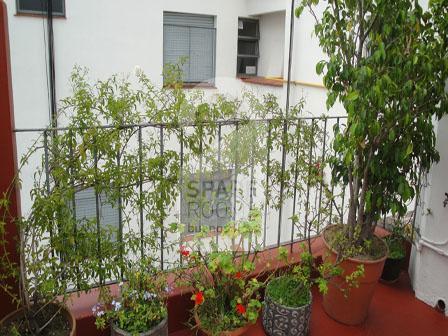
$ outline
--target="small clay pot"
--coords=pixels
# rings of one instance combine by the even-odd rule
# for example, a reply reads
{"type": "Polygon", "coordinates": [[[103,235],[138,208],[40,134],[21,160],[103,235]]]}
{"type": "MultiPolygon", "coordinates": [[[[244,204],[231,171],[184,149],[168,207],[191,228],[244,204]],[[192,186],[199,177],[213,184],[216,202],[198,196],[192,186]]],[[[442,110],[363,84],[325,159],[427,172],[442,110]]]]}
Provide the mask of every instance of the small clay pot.
{"type": "Polygon", "coordinates": [[[301,307],[288,307],[275,302],[269,295],[265,295],[264,307],[262,315],[262,321],[264,329],[269,336],[304,336],[308,335],[312,306],[312,296],[310,291],[310,301],[308,304],[301,307]]]}
{"type": "MultiPolygon", "coordinates": [[[[70,331],[67,336],[75,336],[76,334],[76,320],[70,310],[68,310],[64,305],[61,310],[61,314],[65,317],[68,322],[70,327],[70,331]]],[[[9,324],[9,322],[16,320],[20,320],[23,315],[24,309],[25,308],[21,308],[19,309],[14,311],[4,317],[0,322],[0,326],[9,324]]],[[[58,306],[58,304],[54,303],[51,304],[54,305],[58,306]]]]}
{"type": "MultiPolygon", "coordinates": [[[[239,336],[245,334],[249,329],[253,325],[249,324],[247,325],[233,330],[221,332],[218,336],[239,336]]],[[[207,330],[202,328],[201,325],[198,315],[196,310],[194,313],[194,318],[197,325],[197,326],[202,333],[208,336],[212,336],[211,332],[207,330]]]]}
{"type": "MultiPolygon", "coordinates": [[[[140,336],[168,336],[168,317],[165,317],[159,324],[151,329],[151,330],[141,333],[137,334],[140,336]]],[[[121,329],[114,323],[111,323],[111,336],[132,336],[134,335],[121,329]]]]}

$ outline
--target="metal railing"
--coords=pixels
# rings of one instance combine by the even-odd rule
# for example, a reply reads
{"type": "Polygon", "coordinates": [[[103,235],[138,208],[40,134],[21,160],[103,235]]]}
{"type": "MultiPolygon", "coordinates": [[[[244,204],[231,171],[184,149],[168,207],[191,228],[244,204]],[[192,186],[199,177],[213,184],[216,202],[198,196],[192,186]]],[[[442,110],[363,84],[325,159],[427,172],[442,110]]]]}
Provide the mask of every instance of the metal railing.
{"type": "MultiPolygon", "coordinates": [[[[333,136],[333,126],[338,124],[341,128],[347,117],[307,117],[285,120],[289,134],[297,136],[295,152],[291,152],[284,144],[273,137],[277,135],[274,130],[275,119],[236,119],[216,121],[216,136],[212,146],[220,169],[228,169],[231,173],[232,188],[231,213],[232,220],[237,220],[246,216],[248,211],[256,206],[261,208],[262,214],[263,235],[262,245],[265,249],[283,245],[291,245],[311,233],[318,234],[322,228],[337,216],[342,223],[344,219],[345,189],[341,186],[320,183],[312,185],[308,182],[311,174],[316,174],[314,164],[325,161],[332,151],[330,146],[333,136]],[[224,150],[231,132],[244,132],[248,123],[255,127],[262,126],[266,133],[263,139],[265,144],[258,144],[264,156],[263,160],[252,156],[243,166],[236,158],[232,163],[225,155],[224,150]],[[311,141],[305,157],[299,142],[305,139],[301,130],[306,129],[314,138],[320,131],[321,138],[317,141],[311,141]],[[301,174],[298,168],[299,164],[308,164],[308,176],[301,174]],[[314,228],[310,228],[311,216],[315,222],[327,221],[314,228]],[[325,187],[335,197],[329,201],[326,197],[325,187]],[[288,179],[273,179],[274,170],[276,175],[282,177],[288,174],[288,179]],[[324,201],[328,203],[325,214],[320,212],[324,201]],[[278,146],[271,145],[275,139],[278,146]],[[258,186],[263,190],[257,193],[258,186]]],[[[167,149],[174,150],[179,154],[181,175],[179,183],[182,186],[184,173],[188,170],[185,159],[187,153],[184,144],[166,136],[166,130],[175,127],[182,132],[200,126],[193,123],[174,126],[166,124],[149,122],[140,124],[122,125],[119,130],[136,130],[135,145],[140,155],[139,166],[140,179],[136,193],[144,194],[142,171],[142,149],[146,135],[157,136],[159,144],[158,153],[163,153],[167,149]]],[[[70,131],[68,127],[48,128],[15,129],[16,136],[26,133],[42,136],[44,168],[47,188],[50,193],[50,180],[49,153],[52,134],[70,131]]],[[[162,228],[159,235],[161,268],[166,268],[165,261],[174,257],[165,248],[166,237],[162,228]]],[[[201,153],[195,162],[201,175],[206,171],[211,171],[209,153],[201,153]]],[[[101,196],[95,191],[94,211],[98,232],[101,226],[101,196]]],[[[122,198],[118,198],[118,218],[117,239],[122,239],[123,233],[122,198]]],[[[138,228],[143,239],[146,224],[145,215],[141,206],[139,210],[138,228]]],[[[174,216],[179,213],[179,207],[182,207],[183,189],[180,187],[179,206],[171,211],[170,216],[174,216]]],[[[105,125],[97,128],[117,130],[117,126],[105,125]]],[[[95,169],[102,169],[95,154],[95,169]]],[[[98,240],[98,254],[101,259],[101,241],[98,240]]],[[[216,227],[216,243],[220,238],[219,231],[216,227]]],[[[76,217],[76,202],[73,198],[73,209],[76,217]]],[[[317,167],[318,171],[325,173],[325,169],[317,167]]],[[[115,163],[120,167],[120,156],[115,163]]],[[[99,279],[101,284],[106,279],[99,279]]]]}

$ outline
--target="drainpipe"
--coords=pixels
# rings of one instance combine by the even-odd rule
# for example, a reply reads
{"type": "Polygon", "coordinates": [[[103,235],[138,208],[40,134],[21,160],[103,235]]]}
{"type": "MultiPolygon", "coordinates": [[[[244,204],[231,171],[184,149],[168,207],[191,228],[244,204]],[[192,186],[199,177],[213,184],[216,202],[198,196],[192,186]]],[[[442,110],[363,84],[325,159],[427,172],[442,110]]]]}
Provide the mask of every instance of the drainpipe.
{"type": "Polygon", "coordinates": [[[56,99],[55,76],[55,68],[54,45],[53,22],[53,11],[52,0],[47,0],[47,19],[48,47],[48,61],[49,83],[49,91],[50,102],[49,100],[50,113],[49,117],[50,121],[50,125],[53,129],[57,127],[57,112],[56,99]]]}
{"type": "MultiPolygon", "coordinates": [[[[440,255],[446,257],[448,257],[448,252],[441,249],[435,246],[436,244],[438,245],[439,243],[426,240],[427,239],[423,238],[419,240],[417,244],[417,250],[420,254],[422,250],[422,247],[426,247],[430,249],[440,255]]],[[[448,242],[443,242],[439,245],[445,244],[448,242]]]]}
{"type": "Polygon", "coordinates": [[[288,65],[287,76],[287,86],[286,91],[287,89],[286,98],[286,117],[288,117],[289,111],[290,92],[291,82],[292,56],[293,58],[293,48],[294,26],[294,18],[295,0],[291,0],[290,21],[289,45],[288,65]]]}
{"type": "MultiPolygon", "coordinates": [[[[289,52],[288,63],[287,86],[285,113],[285,119],[283,125],[283,137],[285,137],[287,132],[288,124],[287,126],[288,121],[287,121],[289,114],[289,107],[291,79],[292,56],[293,48],[293,41],[294,19],[294,12],[295,0],[291,0],[290,26],[289,52]]],[[[283,200],[284,183],[283,179],[283,175],[285,171],[286,161],[286,151],[285,146],[282,139],[282,155],[281,168],[282,180],[280,186],[280,199],[279,203],[282,204],[283,200]]],[[[279,225],[277,239],[277,245],[280,246],[281,240],[281,227],[283,212],[283,208],[284,207],[280,206],[279,213],[279,225]]]]}

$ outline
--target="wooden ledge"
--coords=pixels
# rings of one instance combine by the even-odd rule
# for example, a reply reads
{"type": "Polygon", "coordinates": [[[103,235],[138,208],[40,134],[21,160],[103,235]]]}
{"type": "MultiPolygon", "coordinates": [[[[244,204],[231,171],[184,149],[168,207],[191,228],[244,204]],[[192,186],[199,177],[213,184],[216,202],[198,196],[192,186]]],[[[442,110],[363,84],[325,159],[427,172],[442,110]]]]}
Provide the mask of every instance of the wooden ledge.
{"type": "MultiPolygon", "coordinates": [[[[247,83],[261,85],[280,87],[282,87],[287,81],[281,78],[261,77],[239,77],[242,81],[247,83]]],[[[304,86],[313,88],[322,89],[326,89],[324,85],[319,83],[313,83],[301,81],[293,80],[291,80],[291,84],[300,86],[304,86]]]]}
{"type": "Polygon", "coordinates": [[[243,82],[253,84],[278,87],[283,87],[284,82],[283,79],[277,79],[262,77],[239,77],[243,82]]]}
{"type": "Polygon", "coordinates": [[[217,89],[217,88],[214,84],[210,83],[183,83],[182,87],[185,89],[192,89],[196,88],[205,89],[217,89]]]}
{"type": "MultiPolygon", "coordinates": [[[[212,83],[182,83],[181,85],[179,84],[182,89],[217,89],[217,87],[212,83]]],[[[174,85],[170,84],[164,84],[163,88],[174,88],[174,85]]]]}
{"type": "MultiPolygon", "coordinates": [[[[28,13],[18,12],[13,15],[16,17],[29,17],[36,18],[45,19],[47,18],[47,14],[32,13],[28,13]]],[[[67,19],[64,13],[64,15],[53,14],[53,19],[67,19]]]]}

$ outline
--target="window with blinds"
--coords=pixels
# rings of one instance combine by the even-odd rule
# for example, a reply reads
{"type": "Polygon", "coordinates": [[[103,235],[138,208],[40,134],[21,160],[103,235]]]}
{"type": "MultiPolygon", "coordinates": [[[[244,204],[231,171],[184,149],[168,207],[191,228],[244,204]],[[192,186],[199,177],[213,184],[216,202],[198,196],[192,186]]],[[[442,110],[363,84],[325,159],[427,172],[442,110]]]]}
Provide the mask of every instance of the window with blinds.
{"type": "MultiPolygon", "coordinates": [[[[96,196],[94,188],[88,188],[75,192],[75,212],[76,220],[81,223],[94,219],[96,220],[97,213],[96,212],[96,196]]],[[[113,239],[114,240],[116,239],[119,227],[119,209],[118,204],[112,204],[108,201],[105,193],[101,193],[99,196],[99,218],[100,226],[104,228],[110,228],[115,233],[113,239]]]]}
{"type": "MultiPolygon", "coordinates": [[[[35,14],[46,15],[48,6],[48,0],[16,0],[17,12],[27,14],[35,14]]],[[[52,0],[51,4],[52,6],[52,12],[54,16],[65,16],[65,0],[52,0]]]]}
{"type": "Polygon", "coordinates": [[[191,14],[168,12],[164,12],[163,58],[164,66],[168,64],[179,64],[183,62],[183,81],[186,83],[208,83],[213,84],[215,75],[215,42],[216,38],[215,21],[214,16],[210,16],[191,14]]]}

